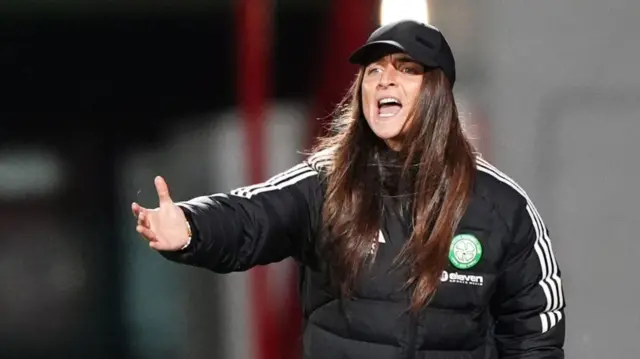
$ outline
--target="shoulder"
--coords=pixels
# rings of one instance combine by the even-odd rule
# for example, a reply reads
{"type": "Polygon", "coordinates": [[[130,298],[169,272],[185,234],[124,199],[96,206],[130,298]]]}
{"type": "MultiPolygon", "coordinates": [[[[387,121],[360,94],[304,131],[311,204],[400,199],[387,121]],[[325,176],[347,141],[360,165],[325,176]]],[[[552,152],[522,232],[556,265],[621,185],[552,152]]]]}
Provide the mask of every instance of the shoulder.
{"type": "Polygon", "coordinates": [[[312,191],[318,185],[320,175],[328,164],[328,159],[326,155],[322,153],[314,153],[295,165],[270,177],[265,181],[233,189],[229,194],[238,197],[251,198],[257,195],[267,195],[298,192],[300,191],[305,192],[312,191]]]}
{"type": "Polygon", "coordinates": [[[511,227],[517,222],[528,212],[537,212],[529,195],[519,183],[497,167],[485,159],[478,155],[476,158],[476,178],[474,191],[475,195],[490,203],[499,216],[511,227]]]}
{"type": "Polygon", "coordinates": [[[334,151],[330,149],[325,149],[314,153],[310,155],[305,159],[304,163],[312,170],[320,174],[326,173],[330,168],[333,162],[334,151]]]}
{"type": "Polygon", "coordinates": [[[476,176],[475,191],[492,201],[507,207],[520,205],[526,202],[528,196],[519,183],[497,167],[485,159],[480,156],[476,156],[476,176]]]}

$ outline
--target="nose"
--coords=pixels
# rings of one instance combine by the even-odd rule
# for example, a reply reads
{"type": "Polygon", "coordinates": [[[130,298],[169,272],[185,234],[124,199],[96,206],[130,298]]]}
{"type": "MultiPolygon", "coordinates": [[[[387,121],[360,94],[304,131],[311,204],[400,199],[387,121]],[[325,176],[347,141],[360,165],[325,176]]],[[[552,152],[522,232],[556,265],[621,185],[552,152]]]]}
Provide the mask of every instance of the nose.
{"type": "Polygon", "coordinates": [[[387,87],[396,85],[396,79],[397,71],[392,64],[388,64],[384,69],[384,70],[380,76],[378,84],[378,87],[386,88],[387,87]]]}

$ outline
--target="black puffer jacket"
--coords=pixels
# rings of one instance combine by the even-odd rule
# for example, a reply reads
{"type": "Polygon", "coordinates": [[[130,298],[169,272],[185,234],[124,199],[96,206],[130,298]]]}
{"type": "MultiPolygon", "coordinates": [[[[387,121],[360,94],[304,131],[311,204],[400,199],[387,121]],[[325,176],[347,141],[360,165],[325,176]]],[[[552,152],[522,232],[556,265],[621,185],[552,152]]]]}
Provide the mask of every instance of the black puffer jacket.
{"type": "MultiPolygon", "coordinates": [[[[562,358],[565,332],[564,298],[558,265],[554,257],[548,232],[538,212],[524,191],[511,179],[481,158],[477,158],[477,175],[471,202],[452,241],[448,268],[443,272],[438,290],[428,306],[417,317],[408,314],[409,292],[399,289],[407,279],[401,270],[391,271],[392,262],[409,236],[410,229],[394,210],[385,211],[374,266],[362,276],[351,299],[340,300],[332,295],[326,274],[320,268],[314,247],[322,226],[320,222],[324,190],[322,179],[323,167],[331,159],[327,156],[317,155],[264,183],[234,190],[229,193],[196,198],[179,204],[184,210],[193,230],[192,242],[181,252],[161,253],[171,260],[224,273],[243,270],[293,257],[299,260],[303,269],[301,289],[305,322],[303,341],[304,359],[353,359],[432,358],[437,359],[562,358]]],[[[388,201],[384,206],[395,206],[388,201]]]]}

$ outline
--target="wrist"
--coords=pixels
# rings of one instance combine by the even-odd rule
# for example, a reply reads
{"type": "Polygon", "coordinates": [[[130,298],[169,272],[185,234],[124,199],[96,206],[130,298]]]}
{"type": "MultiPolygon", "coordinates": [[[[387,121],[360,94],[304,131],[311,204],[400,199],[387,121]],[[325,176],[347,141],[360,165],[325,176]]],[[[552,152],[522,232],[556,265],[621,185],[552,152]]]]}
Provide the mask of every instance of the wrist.
{"type": "Polygon", "coordinates": [[[188,236],[187,241],[180,249],[180,250],[184,250],[185,249],[190,245],[192,238],[192,231],[191,226],[188,220],[186,221],[185,221],[187,233],[188,236]]]}

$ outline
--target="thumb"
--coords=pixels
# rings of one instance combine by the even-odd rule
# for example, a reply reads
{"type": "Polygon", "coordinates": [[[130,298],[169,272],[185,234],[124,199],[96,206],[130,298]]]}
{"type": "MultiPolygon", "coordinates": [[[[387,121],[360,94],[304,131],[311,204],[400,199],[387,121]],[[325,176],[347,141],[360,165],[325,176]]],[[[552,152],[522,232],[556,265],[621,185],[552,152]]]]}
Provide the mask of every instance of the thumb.
{"type": "Polygon", "coordinates": [[[165,181],[161,176],[157,176],[154,181],[159,200],[159,203],[162,207],[162,205],[171,204],[173,203],[172,199],[170,198],[169,191],[168,187],[165,181]]]}

